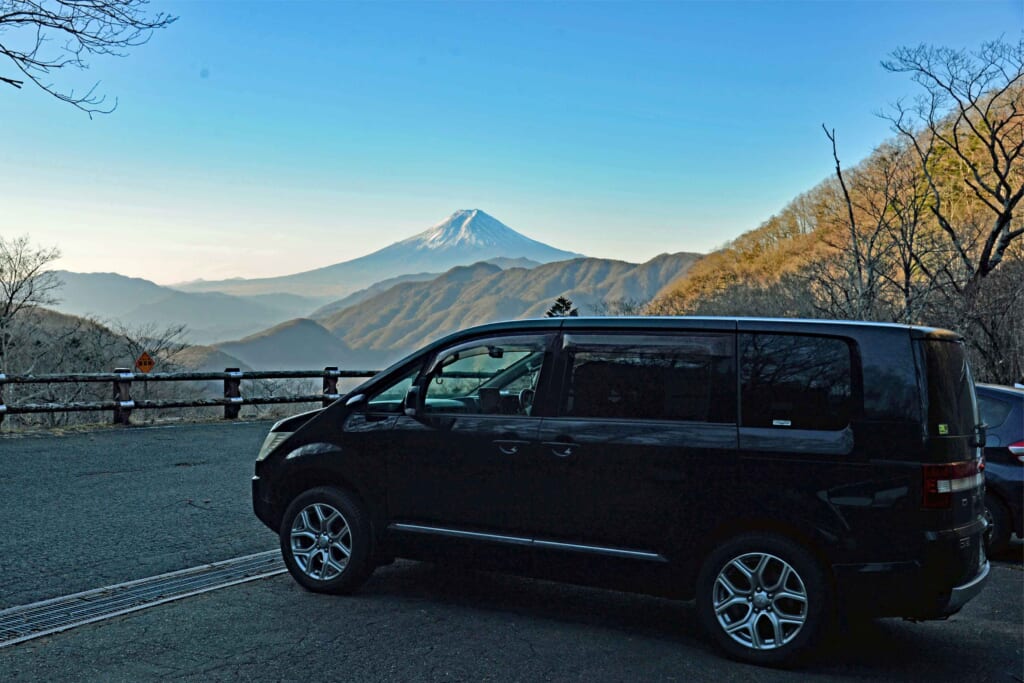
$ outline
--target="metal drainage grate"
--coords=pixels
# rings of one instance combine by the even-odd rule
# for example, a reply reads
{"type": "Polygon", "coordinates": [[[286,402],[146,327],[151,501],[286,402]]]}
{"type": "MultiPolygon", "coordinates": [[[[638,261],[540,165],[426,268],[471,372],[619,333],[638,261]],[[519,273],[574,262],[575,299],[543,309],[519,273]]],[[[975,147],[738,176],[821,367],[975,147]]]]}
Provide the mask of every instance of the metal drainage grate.
{"type": "Polygon", "coordinates": [[[273,550],[83,592],[10,608],[0,611],[0,648],[98,621],[125,614],[195,595],[280,574],[286,571],[279,551],[273,550]]]}

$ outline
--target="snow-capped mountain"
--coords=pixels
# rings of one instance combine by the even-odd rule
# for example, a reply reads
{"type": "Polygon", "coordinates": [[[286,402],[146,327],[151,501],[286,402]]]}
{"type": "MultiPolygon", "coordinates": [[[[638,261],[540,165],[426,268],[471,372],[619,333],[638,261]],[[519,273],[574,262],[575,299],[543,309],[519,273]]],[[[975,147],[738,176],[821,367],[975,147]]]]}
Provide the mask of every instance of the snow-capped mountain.
{"type": "Polygon", "coordinates": [[[526,237],[479,209],[458,210],[443,221],[422,232],[367,255],[318,269],[281,277],[246,280],[202,281],[179,285],[183,291],[216,291],[233,294],[293,293],[308,296],[343,296],[388,278],[415,273],[442,273],[456,266],[494,259],[528,259],[535,262],[545,263],[575,258],[583,255],[558,249],[526,237]]]}
{"type": "Polygon", "coordinates": [[[431,251],[435,253],[456,249],[461,250],[482,250],[493,253],[491,257],[504,256],[524,257],[543,262],[572,258],[575,254],[554,248],[520,234],[488,214],[478,209],[457,211],[443,221],[423,232],[381,250],[377,254],[409,249],[431,251]]]}
{"type": "Polygon", "coordinates": [[[445,220],[418,234],[364,257],[377,259],[394,255],[404,258],[416,254],[432,259],[430,263],[438,263],[437,259],[444,259],[449,252],[464,265],[466,256],[478,261],[497,257],[526,258],[543,263],[577,257],[581,255],[554,248],[520,234],[480,209],[458,210],[445,220]]]}

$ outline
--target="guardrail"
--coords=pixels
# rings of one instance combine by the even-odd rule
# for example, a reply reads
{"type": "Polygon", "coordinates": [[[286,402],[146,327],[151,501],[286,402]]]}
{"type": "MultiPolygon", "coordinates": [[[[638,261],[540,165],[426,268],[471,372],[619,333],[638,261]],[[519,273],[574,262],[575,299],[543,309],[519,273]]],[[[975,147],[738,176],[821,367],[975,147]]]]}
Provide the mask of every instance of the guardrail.
{"type": "Polygon", "coordinates": [[[133,410],[224,406],[224,419],[237,419],[241,406],[320,402],[325,406],[340,397],[337,387],[338,378],[372,377],[378,370],[341,370],[331,365],[323,370],[242,371],[237,368],[228,368],[223,372],[134,373],[129,368],[119,368],[110,373],[86,373],[27,375],[0,375],[0,425],[6,415],[88,411],[111,411],[113,424],[128,425],[133,410]],[[3,396],[5,384],[101,383],[108,382],[112,384],[112,400],[100,401],[55,403],[36,403],[5,405],[3,396]],[[223,398],[135,400],[131,397],[132,382],[214,381],[223,380],[223,398]],[[310,379],[323,378],[323,391],[319,394],[245,397],[241,392],[241,381],[246,380],[275,379],[310,379]]]}

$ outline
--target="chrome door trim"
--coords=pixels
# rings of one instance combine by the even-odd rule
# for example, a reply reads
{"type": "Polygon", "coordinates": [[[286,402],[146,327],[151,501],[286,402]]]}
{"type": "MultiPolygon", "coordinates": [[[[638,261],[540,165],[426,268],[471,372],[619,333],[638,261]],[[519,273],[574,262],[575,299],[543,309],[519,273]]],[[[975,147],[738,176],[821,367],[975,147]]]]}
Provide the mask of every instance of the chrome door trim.
{"type": "Polygon", "coordinates": [[[540,547],[593,553],[598,554],[656,561],[661,562],[667,562],[666,558],[657,553],[646,551],[630,550],[618,548],[541,540],[535,539],[532,544],[540,547]]]}
{"type": "Polygon", "coordinates": [[[388,528],[394,530],[437,535],[492,541],[516,545],[530,545],[533,539],[499,535],[455,529],[403,523],[391,523],[388,528]]]}
{"type": "Polygon", "coordinates": [[[406,523],[390,523],[387,529],[391,530],[489,541],[513,545],[527,545],[547,549],[563,550],[660,562],[669,562],[665,557],[655,552],[623,549],[619,548],[553,541],[523,537],[502,535],[448,528],[406,523]]]}

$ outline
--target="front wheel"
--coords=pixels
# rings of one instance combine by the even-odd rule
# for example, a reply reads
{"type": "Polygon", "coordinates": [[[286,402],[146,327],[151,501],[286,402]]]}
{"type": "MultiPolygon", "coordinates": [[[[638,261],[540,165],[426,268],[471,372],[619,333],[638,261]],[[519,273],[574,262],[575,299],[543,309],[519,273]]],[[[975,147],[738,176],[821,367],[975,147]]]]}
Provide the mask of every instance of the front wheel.
{"type": "Polygon", "coordinates": [[[718,646],[735,659],[760,665],[780,665],[794,663],[813,648],[827,626],[829,611],[829,594],[824,573],[816,559],[805,549],[787,538],[771,534],[752,533],[730,539],[714,550],[702,566],[697,585],[697,611],[703,626],[718,646]]]}
{"type": "Polygon", "coordinates": [[[373,570],[372,536],[369,517],[359,500],[346,491],[331,487],[320,487],[306,491],[295,498],[288,507],[283,517],[279,535],[282,555],[289,572],[300,585],[311,591],[338,594],[351,592],[364,582],[373,570]]]}

